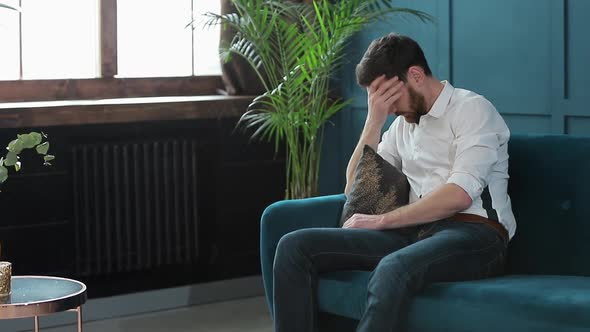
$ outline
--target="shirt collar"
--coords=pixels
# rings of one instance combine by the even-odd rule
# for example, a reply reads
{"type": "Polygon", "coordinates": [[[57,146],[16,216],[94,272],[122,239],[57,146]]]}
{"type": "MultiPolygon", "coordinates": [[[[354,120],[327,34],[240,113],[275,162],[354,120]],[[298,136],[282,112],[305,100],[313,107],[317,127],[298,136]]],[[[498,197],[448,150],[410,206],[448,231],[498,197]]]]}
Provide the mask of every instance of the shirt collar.
{"type": "Polygon", "coordinates": [[[427,114],[433,117],[438,118],[443,114],[448,105],[452,95],[454,91],[454,87],[447,81],[441,81],[444,85],[443,89],[437,98],[430,110],[427,114]]]}

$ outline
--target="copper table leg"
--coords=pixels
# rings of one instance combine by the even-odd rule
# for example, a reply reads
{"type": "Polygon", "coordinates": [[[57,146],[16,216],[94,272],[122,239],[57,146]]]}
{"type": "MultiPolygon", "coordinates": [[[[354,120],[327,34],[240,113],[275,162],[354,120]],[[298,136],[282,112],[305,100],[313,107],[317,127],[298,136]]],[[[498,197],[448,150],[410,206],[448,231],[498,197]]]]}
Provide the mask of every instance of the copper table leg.
{"type": "Polygon", "coordinates": [[[80,306],[76,307],[78,308],[67,310],[69,311],[76,312],[77,320],[77,330],[78,332],[82,332],[82,307],[80,306]]]}
{"type": "Polygon", "coordinates": [[[77,312],[77,330],[78,332],[82,332],[82,310],[80,305],[76,310],[77,312]]]}

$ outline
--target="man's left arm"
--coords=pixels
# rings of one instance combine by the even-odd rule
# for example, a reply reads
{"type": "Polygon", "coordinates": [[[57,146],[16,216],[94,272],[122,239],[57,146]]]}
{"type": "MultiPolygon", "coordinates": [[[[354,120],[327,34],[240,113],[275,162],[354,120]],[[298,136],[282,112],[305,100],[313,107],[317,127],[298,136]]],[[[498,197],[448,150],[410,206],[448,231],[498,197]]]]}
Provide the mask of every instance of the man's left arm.
{"type": "Polygon", "coordinates": [[[411,204],[403,206],[386,214],[374,215],[355,214],[348,220],[344,223],[343,228],[391,229],[411,226],[428,223],[446,218],[466,209],[471,206],[472,200],[468,194],[459,186],[453,183],[448,183],[441,186],[421,199],[411,204]]]}
{"type": "Polygon", "coordinates": [[[355,214],[342,227],[349,228],[363,228],[382,229],[399,228],[428,223],[449,217],[470,207],[473,201],[479,197],[488,183],[490,174],[493,166],[498,160],[498,150],[501,143],[508,140],[509,132],[504,122],[493,106],[486,100],[477,100],[466,105],[458,113],[455,120],[452,124],[456,139],[456,152],[454,162],[447,182],[419,200],[411,204],[399,208],[386,214],[376,215],[369,215],[355,214]]]}

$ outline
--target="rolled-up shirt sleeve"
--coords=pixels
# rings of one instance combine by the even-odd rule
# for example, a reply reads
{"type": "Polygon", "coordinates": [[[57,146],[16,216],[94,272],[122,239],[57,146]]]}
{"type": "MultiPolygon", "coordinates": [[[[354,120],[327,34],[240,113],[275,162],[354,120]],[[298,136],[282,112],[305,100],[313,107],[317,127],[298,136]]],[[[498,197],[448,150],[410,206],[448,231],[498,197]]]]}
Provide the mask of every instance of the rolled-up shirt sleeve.
{"type": "Polygon", "coordinates": [[[490,102],[484,99],[477,99],[467,103],[457,112],[453,127],[455,138],[454,144],[456,149],[455,157],[447,183],[453,183],[459,186],[474,200],[479,197],[489,182],[493,166],[498,162],[498,152],[500,145],[505,143],[509,136],[509,131],[501,117],[490,102]]]}
{"type": "Polygon", "coordinates": [[[399,154],[397,147],[397,141],[395,136],[397,131],[396,128],[399,124],[399,116],[392,124],[388,130],[384,133],[383,133],[381,141],[378,145],[377,152],[381,157],[400,170],[402,170],[402,160],[399,154]]]}

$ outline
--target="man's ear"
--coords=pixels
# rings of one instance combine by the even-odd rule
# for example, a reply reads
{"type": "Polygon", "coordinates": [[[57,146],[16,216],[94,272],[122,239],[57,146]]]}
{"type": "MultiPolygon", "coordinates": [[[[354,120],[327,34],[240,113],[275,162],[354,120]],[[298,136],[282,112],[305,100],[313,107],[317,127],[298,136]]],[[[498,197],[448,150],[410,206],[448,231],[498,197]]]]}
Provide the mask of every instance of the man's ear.
{"type": "Polygon", "coordinates": [[[410,81],[410,80],[418,86],[421,86],[423,83],[426,75],[425,74],[423,69],[419,66],[411,66],[408,70],[407,80],[410,81]]]}

